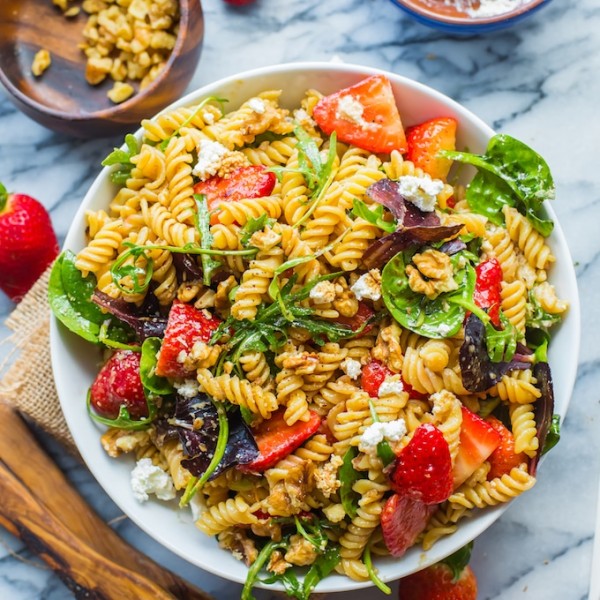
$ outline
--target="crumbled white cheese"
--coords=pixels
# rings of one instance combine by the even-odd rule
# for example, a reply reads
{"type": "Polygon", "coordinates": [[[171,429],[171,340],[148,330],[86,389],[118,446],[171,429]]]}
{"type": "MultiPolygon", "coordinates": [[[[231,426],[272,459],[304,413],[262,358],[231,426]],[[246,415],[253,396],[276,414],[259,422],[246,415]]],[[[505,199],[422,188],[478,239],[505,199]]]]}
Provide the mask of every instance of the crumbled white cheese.
{"type": "Polygon", "coordinates": [[[377,125],[368,122],[363,118],[364,106],[356,98],[351,95],[345,95],[340,98],[335,116],[339,119],[343,119],[351,122],[366,130],[372,128],[377,125]]]}
{"type": "Polygon", "coordinates": [[[404,419],[387,422],[376,422],[365,429],[359,439],[359,451],[369,454],[375,454],[377,450],[377,445],[385,439],[389,441],[396,442],[403,438],[407,431],[404,419]]]}
{"type": "Polygon", "coordinates": [[[199,394],[199,385],[195,380],[189,379],[182,382],[175,382],[174,386],[177,390],[180,396],[187,398],[192,398],[199,394]]]}
{"type": "Polygon", "coordinates": [[[452,327],[447,324],[441,322],[438,326],[438,333],[444,337],[448,337],[452,331],[452,327]]]}
{"type": "Polygon", "coordinates": [[[248,107],[255,112],[259,114],[264,114],[266,110],[266,107],[264,102],[261,98],[255,97],[250,99],[247,103],[248,107]]]}
{"type": "Polygon", "coordinates": [[[315,122],[308,114],[304,109],[297,109],[294,113],[294,117],[299,123],[315,127],[315,122]]]}
{"type": "Polygon", "coordinates": [[[381,299],[381,275],[378,269],[373,269],[362,275],[350,288],[357,300],[368,299],[375,301],[381,299]]]}
{"type": "Polygon", "coordinates": [[[205,510],[205,506],[202,500],[202,494],[194,494],[188,503],[192,514],[193,521],[196,522],[200,517],[205,510]]]}
{"type": "Polygon", "coordinates": [[[397,183],[399,193],[407,200],[413,203],[421,210],[425,212],[430,212],[434,211],[437,201],[437,195],[444,189],[444,184],[441,180],[407,175],[399,178],[397,183]]]}
{"type": "Polygon", "coordinates": [[[214,124],[215,120],[215,118],[214,114],[207,111],[206,111],[202,114],[202,118],[205,124],[210,125],[214,124]]]}
{"type": "Polygon", "coordinates": [[[335,289],[335,285],[330,281],[321,281],[314,286],[310,291],[309,296],[314,302],[316,304],[322,304],[332,302],[335,298],[336,294],[335,289]]]}
{"type": "Polygon", "coordinates": [[[185,350],[181,350],[178,354],[176,360],[179,364],[183,364],[186,360],[188,356],[188,354],[185,350]]]}
{"type": "Polygon", "coordinates": [[[134,497],[141,503],[149,500],[149,494],[155,494],[158,499],[167,501],[175,498],[176,494],[172,479],[162,468],[153,464],[151,458],[142,458],[137,463],[131,474],[131,485],[134,497]]]}
{"type": "Polygon", "coordinates": [[[362,366],[360,362],[354,359],[350,358],[346,358],[340,365],[341,369],[353,380],[358,378],[361,374],[362,370],[362,366]]]}
{"type": "Polygon", "coordinates": [[[198,148],[198,159],[192,173],[203,181],[216,174],[220,167],[223,157],[230,152],[227,148],[218,142],[204,139],[200,141],[198,148]]]}
{"type": "Polygon", "coordinates": [[[378,396],[383,396],[389,394],[397,394],[402,393],[404,389],[402,381],[398,380],[386,379],[381,384],[378,391],[378,396]]]}

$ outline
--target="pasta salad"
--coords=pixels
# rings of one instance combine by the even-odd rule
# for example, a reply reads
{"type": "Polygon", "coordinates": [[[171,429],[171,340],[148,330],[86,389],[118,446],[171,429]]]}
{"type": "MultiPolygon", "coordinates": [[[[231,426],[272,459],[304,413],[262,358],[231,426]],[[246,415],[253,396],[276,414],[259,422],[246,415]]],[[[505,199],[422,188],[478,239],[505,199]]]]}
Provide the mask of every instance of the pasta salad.
{"type": "Polygon", "coordinates": [[[249,566],[243,598],[250,600],[254,583],[282,583],[292,597],[307,598],[319,581],[333,571],[389,589],[378,577],[373,555],[401,556],[416,543],[426,550],[476,510],[506,502],[534,486],[538,460],[559,438],[547,352],[551,329],[568,310],[547,277],[555,257],[546,241],[553,228],[541,205],[555,195],[548,165],[534,150],[508,135],[495,135],[482,155],[456,150],[457,119],[443,116],[405,128],[387,77],[377,74],[327,96],[309,89],[298,108],[280,107],[278,90],[267,90],[228,111],[225,98],[207,97],[196,106],[178,108],[143,123],[141,138],[131,136],[105,160],[118,191],[107,209],[86,212],[88,244],[77,254],[66,251],[55,261],[48,294],[55,316],[72,331],[104,349],[104,362],[86,398],[90,417],[105,426],[100,443],[111,457],[133,454],[132,493],[142,502],[151,496],[193,507],[196,527],[249,566]],[[466,165],[475,166],[476,174],[465,187],[454,176],[466,165]]]}

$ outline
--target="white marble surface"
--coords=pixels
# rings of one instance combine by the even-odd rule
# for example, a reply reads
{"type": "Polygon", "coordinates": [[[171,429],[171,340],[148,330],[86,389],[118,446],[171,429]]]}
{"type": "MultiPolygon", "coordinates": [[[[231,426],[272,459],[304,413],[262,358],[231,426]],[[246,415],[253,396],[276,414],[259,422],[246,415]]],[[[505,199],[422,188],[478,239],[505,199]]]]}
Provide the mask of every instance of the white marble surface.
{"type": "MultiPolygon", "coordinates": [[[[477,540],[473,566],[479,578],[481,600],[582,600],[587,598],[591,568],[592,543],[600,461],[600,354],[595,338],[600,318],[600,262],[598,160],[600,77],[600,4],[595,0],[556,0],[531,19],[511,29],[482,37],[454,38],[419,25],[385,0],[259,0],[243,9],[230,8],[221,0],[205,0],[206,33],[203,55],[190,88],[245,69],[288,61],[340,59],[390,70],[421,81],[458,100],[499,131],[507,132],[533,145],[550,163],[557,183],[558,199],[554,206],[564,228],[576,266],[582,298],[583,328],[579,374],[561,442],[544,463],[536,488],[517,501],[495,525],[477,540]]],[[[50,210],[58,235],[63,236],[104,155],[119,139],[76,141],[47,131],[17,111],[0,90],[0,178],[8,188],[37,196],[50,210]]],[[[85,470],[52,441],[41,437],[78,489],[123,536],[156,559],[224,600],[239,598],[239,587],[200,571],[161,548],[126,519],[119,520],[120,512],[85,470]]],[[[8,600],[57,600],[72,597],[60,580],[36,561],[22,544],[0,528],[0,598],[8,600]]],[[[367,600],[384,597],[375,589],[342,595],[346,599],[367,600]]],[[[10,301],[0,297],[0,321],[11,311],[10,301]]]]}

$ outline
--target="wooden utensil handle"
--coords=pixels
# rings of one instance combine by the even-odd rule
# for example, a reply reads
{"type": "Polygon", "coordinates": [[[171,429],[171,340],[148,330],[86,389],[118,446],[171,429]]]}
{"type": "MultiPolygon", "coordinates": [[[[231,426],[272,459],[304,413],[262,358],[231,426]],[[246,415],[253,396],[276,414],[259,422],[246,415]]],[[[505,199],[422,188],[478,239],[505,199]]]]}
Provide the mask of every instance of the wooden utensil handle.
{"type": "MultiPolygon", "coordinates": [[[[6,528],[29,544],[37,544],[34,551],[45,547],[49,550],[42,555],[50,561],[55,543],[62,548],[65,559],[72,558],[79,567],[72,573],[90,584],[90,574],[81,575],[85,566],[92,566],[93,559],[103,560],[104,573],[112,573],[109,563],[119,568],[121,575],[129,573],[127,581],[135,581],[137,577],[148,578],[164,595],[156,598],[166,597],[181,600],[211,600],[210,596],[176,575],[165,569],[126,543],[100,518],[72,487],[60,470],[42,449],[23,420],[9,407],[0,403],[0,505],[0,521],[6,528]],[[70,553],[62,544],[66,538],[78,545],[73,548],[81,548],[87,559],[79,558],[76,553],[70,553]],[[30,514],[37,517],[25,516],[25,505],[30,514]],[[25,502],[20,509],[19,502],[25,502]]],[[[68,560],[62,576],[67,580],[71,576],[68,560]]],[[[92,568],[91,574],[99,573],[98,569],[92,568]]],[[[114,598],[133,597],[121,594],[114,598]]]]}

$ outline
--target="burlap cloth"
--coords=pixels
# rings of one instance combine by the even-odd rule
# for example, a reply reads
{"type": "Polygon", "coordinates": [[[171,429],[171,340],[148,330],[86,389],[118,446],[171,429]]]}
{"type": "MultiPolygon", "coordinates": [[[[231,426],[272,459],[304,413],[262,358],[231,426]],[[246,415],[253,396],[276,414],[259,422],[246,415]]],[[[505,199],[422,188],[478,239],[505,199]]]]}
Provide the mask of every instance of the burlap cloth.
{"type": "Polygon", "coordinates": [[[70,451],[77,454],[74,442],[62,413],[55,386],[51,364],[49,332],[50,310],[47,299],[48,282],[50,271],[50,267],[40,278],[7,319],[6,324],[13,333],[7,338],[2,340],[2,344],[8,344],[10,349],[0,366],[0,401],[15,407],[20,412],[58,440],[70,451]]]}

